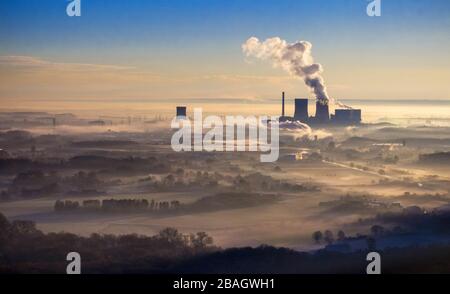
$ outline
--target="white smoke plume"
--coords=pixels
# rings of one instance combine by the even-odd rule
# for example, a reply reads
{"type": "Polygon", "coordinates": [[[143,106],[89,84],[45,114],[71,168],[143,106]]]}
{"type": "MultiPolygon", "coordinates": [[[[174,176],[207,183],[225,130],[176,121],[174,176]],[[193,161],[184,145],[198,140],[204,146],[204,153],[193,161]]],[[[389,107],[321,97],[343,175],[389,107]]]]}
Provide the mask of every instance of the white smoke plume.
{"type": "Polygon", "coordinates": [[[311,53],[312,45],[309,41],[300,41],[290,44],[278,37],[269,38],[262,42],[257,37],[251,37],[242,45],[242,49],[246,56],[271,61],[275,67],[282,68],[290,74],[303,79],[306,84],[319,102],[326,104],[332,103],[341,107],[350,108],[332,99],[328,95],[324,80],[321,75],[323,68],[321,64],[315,63],[311,53]]]}

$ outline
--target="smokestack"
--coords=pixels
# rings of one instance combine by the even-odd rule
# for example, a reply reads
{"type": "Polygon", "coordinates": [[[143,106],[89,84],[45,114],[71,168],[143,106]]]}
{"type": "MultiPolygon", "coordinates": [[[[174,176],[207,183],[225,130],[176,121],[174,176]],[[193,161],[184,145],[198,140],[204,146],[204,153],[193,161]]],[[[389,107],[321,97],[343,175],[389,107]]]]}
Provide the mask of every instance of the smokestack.
{"type": "Polygon", "coordinates": [[[298,98],[296,99],[295,100],[295,108],[294,119],[302,122],[306,122],[308,119],[308,99],[304,98],[298,98]]]}
{"type": "Polygon", "coordinates": [[[282,92],[282,117],[286,116],[285,115],[285,92],[282,92]]]}
{"type": "Polygon", "coordinates": [[[328,122],[330,118],[329,113],[329,108],[328,103],[322,103],[321,101],[317,101],[316,104],[316,113],[315,118],[317,122],[328,122]]]}

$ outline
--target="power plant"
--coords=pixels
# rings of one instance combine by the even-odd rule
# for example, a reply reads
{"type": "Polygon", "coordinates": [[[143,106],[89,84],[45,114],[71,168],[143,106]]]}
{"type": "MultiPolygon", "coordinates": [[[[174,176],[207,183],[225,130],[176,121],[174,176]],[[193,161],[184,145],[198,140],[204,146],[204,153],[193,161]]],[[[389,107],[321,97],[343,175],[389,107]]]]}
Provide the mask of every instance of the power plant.
{"type": "Polygon", "coordinates": [[[315,116],[309,116],[308,111],[308,98],[295,98],[295,107],[294,116],[290,117],[285,115],[285,94],[283,91],[282,96],[282,114],[279,120],[282,121],[298,121],[310,124],[331,124],[342,125],[357,124],[361,123],[362,117],[361,113],[361,109],[336,109],[334,115],[329,113],[329,107],[328,103],[320,101],[316,101],[316,111],[315,116]]]}
{"type": "MultiPolygon", "coordinates": [[[[335,114],[330,114],[329,109],[328,101],[318,100],[316,102],[316,110],[314,116],[309,116],[308,104],[310,99],[306,98],[294,98],[295,105],[294,116],[285,116],[285,92],[282,92],[281,111],[281,115],[279,118],[279,122],[294,121],[298,121],[312,125],[349,125],[360,124],[362,120],[362,114],[361,109],[343,108],[335,109],[335,114]]],[[[187,118],[187,106],[176,106],[176,117],[180,119],[187,118]]]]}

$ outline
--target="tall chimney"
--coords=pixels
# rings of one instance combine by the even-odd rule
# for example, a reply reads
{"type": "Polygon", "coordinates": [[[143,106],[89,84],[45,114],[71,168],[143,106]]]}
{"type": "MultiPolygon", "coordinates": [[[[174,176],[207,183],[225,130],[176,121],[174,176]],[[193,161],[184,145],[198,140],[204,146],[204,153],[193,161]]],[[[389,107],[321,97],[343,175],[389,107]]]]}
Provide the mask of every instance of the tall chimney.
{"type": "Polygon", "coordinates": [[[285,92],[282,92],[282,117],[286,116],[285,115],[285,92]]]}

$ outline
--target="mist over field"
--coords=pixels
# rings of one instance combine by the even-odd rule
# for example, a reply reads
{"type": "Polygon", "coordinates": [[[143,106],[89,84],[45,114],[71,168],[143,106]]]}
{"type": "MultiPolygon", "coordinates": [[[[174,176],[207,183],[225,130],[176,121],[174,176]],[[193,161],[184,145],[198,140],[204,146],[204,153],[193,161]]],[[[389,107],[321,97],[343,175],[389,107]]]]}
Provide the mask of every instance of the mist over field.
{"type": "MultiPolygon", "coordinates": [[[[177,153],[170,148],[171,133],[169,115],[173,108],[167,107],[166,113],[140,112],[95,117],[84,114],[61,114],[57,112],[2,112],[0,116],[3,128],[0,134],[1,160],[1,197],[0,210],[9,220],[32,220],[42,232],[68,232],[88,237],[92,233],[122,235],[126,234],[153,235],[165,228],[172,227],[186,234],[199,231],[207,232],[214,239],[214,244],[223,248],[262,245],[282,246],[298,250],[314,250],[330,246],[331,242],[314,240],[311,235],[317,231],[331,231],[337,241],[337,232],[344,231],[347,236],[370,234],[372,225],[383,225],[388,230],[398,225],[366,221],[382,213],[398,213],[416,207],[428,213],[449,206],[450,174],[448,156],[450,146],[449,105],[438,101],[443,104],[439,111],[422,117],[413,109],[424,105],[411,105],[391,121],[378,115],[379,108],[388,106],[367,104],[363,110],[372,122],[348,127],[321,127],[299,132],[290,128],[281,128],[280,157],[276,163],[260,163],[256,153],[187,152],[177,153]],[[108,210],[100,205],[111,199],[145,201],[152,209],[119,208],[108,210]],[[77,203],[77,208],[56,210],[56,201],[77,203]],[[448,154],[441,160],[434,160],[432,154],[448,154]],[[45,117],[56,117],[55,125],[45,117]]],[[[414,237],[408,243],[397,242],[399,246],[414,245],[414,237]]],[[[447,237],[439,238],[435,242],[446,242],[447,237]]],[[[205,104],[205,108],[210,110],[217,106],[205,104]]],[[[405,109],[407,101],[396,106],[405,109]]],[[[436,107],[432,104],[424,107],[436,107]]]]}
{"type": "MultiPolygon", "coordinates": [[[[62,1],[16,0],[0,2],[0,279],[3,274],[121,274],[141,274],[146,288],[201,289],[202,293],[220,287],[214,277],[201,274],[249,274],[255,277],[237,276],[230,288],[261,288],[250,283],[270,280],[272,289],[289,288],[287,281],[304,290],[306,282],[277,274],[345,274],[450,273],[450,0],[305,0],[239,1],[235,0],[105,1],[69,0],[62,1]],[[199,274],[194,279],[183,274],[199,274]]],[[[360,276],[347,283],[347,278],[312,278],[311,290],[325,286],[334,292],[338,279],[348,293],[360,276]]],[[[101,276],[89,289],[120,284],[120,278],[105,282],[101,276]]],[[[3,280],[16,286],[34,285],[39,279],[22,282],[7,277],[3,280]]],[[[141,286],[133,276],[123,289],[141,286]]],[[[57,286],[54,280],[43,278],[45,285],[57,286]]],[[[414,287],[415,278],[400,284],[414,287]]],[[[71,287],[56,287],[80,292],[71,281],[71,287]]],[[[427,278],[427,287],[438,285],[427,278]]]]}

